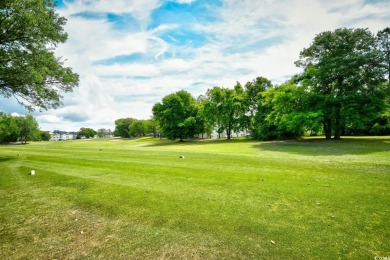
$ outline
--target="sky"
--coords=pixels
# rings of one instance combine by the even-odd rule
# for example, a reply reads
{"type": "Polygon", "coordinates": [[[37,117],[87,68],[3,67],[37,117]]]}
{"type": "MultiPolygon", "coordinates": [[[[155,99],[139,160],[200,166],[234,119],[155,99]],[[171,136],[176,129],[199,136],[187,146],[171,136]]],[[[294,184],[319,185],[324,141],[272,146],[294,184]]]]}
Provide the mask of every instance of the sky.
{"type": "MultiPolygon", "coordinates": [[[[390,25],[390,0],[345,0],[341,1],[321,0],[176,0],[172,1],[160,0],[59,0],[56,10],[68,20],[64,30],[69,34],[67,42],[57,47],[56,55],[64,61],[65,66],[71,67],[80,77],[79,87],[64,95],[63,106],[43,112],[36,111],[32,113],[39,123],[41,130],[77,131],[82,127],[114,129],[116,119],[128,117],[140,119],[149,119],[152,115],[152,106],[167,95],[184,89],[196,98],[214,86],[233,88],[237,81],[243,84],[260,76],[270,79],[273,84],[281,84],[293,75],[302,72],[294,64],[303,48],[308,47],[317,34],[343,27],[350,28],[367,28],[374,33],[390,25]]],[[[28,113],[16,100],[0,97],[0,111],[22,115],[28,113]]]]}

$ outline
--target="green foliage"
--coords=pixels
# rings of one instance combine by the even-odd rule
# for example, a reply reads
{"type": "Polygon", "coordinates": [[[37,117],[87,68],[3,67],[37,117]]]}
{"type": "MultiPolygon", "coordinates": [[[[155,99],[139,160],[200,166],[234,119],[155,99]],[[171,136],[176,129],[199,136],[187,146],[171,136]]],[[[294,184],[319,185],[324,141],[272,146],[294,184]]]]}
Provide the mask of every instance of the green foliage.
{"type": "Polygon", "coordinates": [[[309,95],[304,89],[303,87],[297,87],[290,84],[286,84],[267,90],[269,91],[262,92],[261,101],[258,107],[258,111],[255,117],[255,123],[256,127],[253,133],[256,138],[261,140],[284,139],[289,139],[301,137],[307,132],[316,132],[318,131],[321,118],[321,113],[316,111],[312,111],[308,103],[309,95]]]}
{"type": "Polygon", "coordinates": [[[97,136],[97,132],[94,130],[90,128],[83,128],[85,127],[81,128],[80,129],[78,133],[76,138],[78,139],[85,138],[93,138],[96,134],[97,136]]]}
{"type": "Polygon", "coordinates": [[[25,143],[28,141],[37,140],[39,131],[38,133],[39,126],[35,119],[32,115],[20,116],[16,116],[8,115],[4,113],[0,112],[0,143],[6,143],[20,141],[25,143]]]}
{"type": "Polygon", "coordinates": [[[348,125],[363,125],[372,118],[375,118],[383,112],[384,106],[384,69],[381,62],[383,60],[380,52],[375,48],[376,44],[376,39],[371,32],[366,29],[338,29],[333,32],[323,32],[315,37],[310,47],[304,49],[300,55],[300,60],[295,63],[305,69],[305,83],[308,89],[318,101],[315,106],[316,110],[322,113],[324,133],[329,140],[333,131],[335,139],[339,139],[343,128],[348,125]]]}
{"type": "Polygon", "coordinates": [[[147,120],[134,120],[129,126],[129,136],[131,137],[135,137],[146,136],[149,132],[150,128],[149,123],[147,120]]]}
{"type": "Polygon", "coordinates": [[[241,85],[238,81],[234,89],[221,88],[216,86],[212,89],[208,90],[206,96],[207,101],[204,102],[204,109],[209,117],[209,119],[216,127],[217,132],[219,136],[225,131],[227,136],[227,139],[231,139],[232,131],[239,131],[243,129],[244,125],[242,120],[242,116],[245,110],[244,107],[244,92],[241,85]]]}
{"type": "Polygon", "coordinates": [[[55,11],[53,2],[48,0],[2,0],[0,3],[0,94],[6,97],[14,96],[22,105],[31,110],[37,108],[44,109],[55,108],[61,105],[61,93],[72,91],[78,84],[78,75],[72,72],[70,68],[64,67],[60,58],[55,57],[54,50],[57,44],[65,42],[67,38],[67,34],[62,30],[66,22],[65,18],[59,16],[55,11]]]}
{"type": "Polygon", "coordinates": [[[25,143],[28,141],[35,140],[37,137],[39,127],[37,122],[33,116],[31,115],[27,115],[24,117],[17,117],[18,125],[19,125],[20,133],[19,131],[20,140],[25,143]]]}
{"type": "Polygon", "coordinates": [[[1,143],[3,143],[16,142],[18,139],[20,135],[20,130],[17,119],[16,117],[9,115],[0,112],[0,135],[1,143]]]}
{"type": "Polygon", "coordinates": [[[388,27],[378,32],[377,35],[378,48],[381,53],[383,67],[385,68],[385,73],[387,77],[389,86],[390,88],[390,27],[388,27]]]}
{"type": "Polygon", "coordinates": [[[138,119],[130,118],[120,118],[122,119],[117,119],[115,122],[115,128],[114,133],[113,131],[114,136],[119,136],[123,138],[128,138],[130,137],[129,132],[129,127],[132,123],[133,122],[137,120],[138,119]]]}
{"type": "Polygon", "coordinates": [[[102,128],[97,130],[97,134],[99,138],[103,138],[109,136],[113,135],[112,134],[111,130],[109,129],[102,128]]]}
{"type": "Polygon", "coordinates": [[[161,103],[156,103],[153,107],[153,113],[156,120],[158,121],[163,135],[172,140],[179,139],[182,141],[187,138],[192,138],[199,134],[201,129],[198,126],[197,117],[198,119],[198,104],[196,100],[186,91],[182,90],[173,94],[171,94],[163,98],[161,103]]]}
{"type": "Polygon", "coordinates": [[[51,137],[50,133],[46,131],[38,131],[39,140],[42,141],[50,141],[51,137]]]}
{"type": "Polygon", "coordinates": [[[246,110],[242,117],[244,121],[243,124],[245,124],[247,128],[253,133],[255,133],[257,126],[255,122],[255,116],[259,109],[259,103],[262,98],[261,96],[263,92],[267,91],[269,89],[273,87],[271,81],[263,77],[258,77],[254,80],[246,83],[244,87],[245,93],[244,103],[246,110]]]}
{"type": "MultiPolygon", "coordinates": [[[[160,125],[162,134],[171,139],[193,137],[200,134],[210,136],[214,129],[220,137],[224,132],[229,140],[234,132],[249,131],[254,138],[264,140],[299,138],[307,134],[314,135],[323,134],[330,140],[333,134],[336,140],[342,135],[375,134],[388,134],[388,123],[389,119],[387,109],[390,103],[390,85],[386,78],[390,79],[390,61],[389,28],[382,30],[375,36],[367,29],[350,29],[342,28],[334,31],[326,31],[317,35],[310,46],[302,50],[296,64],[304,69],[303,73],[295,76],[280,86],[273,87],[271,81],[263,77],[258,77],[254,80],[246,83],[243,88],[238,81],[233,89],[217,87],[208,90],[206,94],[198,97],[197,105],[187,92],[183,91],[169,95],[153,107],[153,112],[160,125]]],[[[145,135],[145,126],[140,122],[128,122],[120,121],[117,125],[124,125],[121,136],[128,136],[128,129],[134,137],[145,135]]]]}

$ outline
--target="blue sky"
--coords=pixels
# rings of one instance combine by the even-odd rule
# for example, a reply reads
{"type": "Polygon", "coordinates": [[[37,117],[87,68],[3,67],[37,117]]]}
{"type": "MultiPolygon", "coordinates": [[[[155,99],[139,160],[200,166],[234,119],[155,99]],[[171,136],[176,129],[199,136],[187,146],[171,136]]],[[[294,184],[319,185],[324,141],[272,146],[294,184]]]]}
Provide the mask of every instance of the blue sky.
{"type": "MultiPolygon", "coordinates": [[[[196,97],[214,86],[233,87],[237,80],[243,84],[260,76],[268,78],[275,84],[279,84],[300,71],[294,64],[303,48],[308,46],[317,33],[342,27],[354,28],[361,27],[376,32],[390,25],[390,1],[347,0],[343,1],[309,0],[180,0],[173,1],[155,0],[59,0],[57,9],[59,13],[67,18],[68,22],[65,28],[69,36],[68,41],[57,48],[56,53],[65,60],[65,65],[72,67],[74,71],[80,75],[80,86],[72,93],[64,95],[64,106],[55,110],[33,113],[43,130],[52,130],[57,129],[75,131],[82,127],[103,128],[114,128],[114,121],[120,117],[150,118],[152,105],[160,101],[165,95],[184,89],[188,91],[196,97]]],[[[0,110],[10,113],[26,113],[14,100],[0,98],[0,110]]]]}

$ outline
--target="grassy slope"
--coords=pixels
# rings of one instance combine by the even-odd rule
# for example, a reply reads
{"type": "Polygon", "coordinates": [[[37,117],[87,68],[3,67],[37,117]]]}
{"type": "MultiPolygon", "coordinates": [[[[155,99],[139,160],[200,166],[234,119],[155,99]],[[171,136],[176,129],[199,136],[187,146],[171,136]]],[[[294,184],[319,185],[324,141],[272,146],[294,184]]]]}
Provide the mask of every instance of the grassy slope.
{"type": "Polygon", "coordinates": [[[372,258],[376,256],[390,256],[389,188],[390,184],[390,138],[368,138],[346,139],[339,142],[329,142],[313,139],[296,142],[212,141],[181,143],[146,138],[137,140],[103,140],[38,143],[20,146],[0,146],[0,258],[28,258],[32,256],[48,258],[108,258],[170,259],[187,258],[211,259],[232,258],[317,258],[322,259],[349,258],[372,258]],[[28,176],[31,169],[36,169],[36,176],[28,176]],[[183,154],[186,159],[178,159],[183,154]]]}

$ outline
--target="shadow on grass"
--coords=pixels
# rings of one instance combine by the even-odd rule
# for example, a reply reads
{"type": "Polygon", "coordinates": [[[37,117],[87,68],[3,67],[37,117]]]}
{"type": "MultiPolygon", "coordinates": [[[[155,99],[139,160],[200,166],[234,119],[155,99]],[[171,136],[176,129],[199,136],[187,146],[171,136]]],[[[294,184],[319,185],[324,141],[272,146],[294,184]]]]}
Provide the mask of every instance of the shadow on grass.
{"type": "Polygon", "coordinates": [[[227,140],[229,139],[220,138],[222,139],[193,139],[181,141],[176,140],[158,139],[154,139],[150,144],[144,145],[147,147],[153,147],[174,146],[192,146],[194,145],[199,146],[211,144],[219,144],[223,145],[229,143],[242,143],[253,142],[253,140],[251,140],[240,138],[233,139],[227,140]]]}
{"type": "Polygon", "coordinates": [[[311,156],[326,156],[349,155],[360,155],[390,151],[390,137],[345,137],[340,140],[326,140],[323,138],[312,138],[300,140],[277,141],[263,142],[256,143],[253,147],[260,150],[269,151],[281,152],[311,156]]]}
{"type": "Polygon", "coordinates": [[[15,158],[12,157],[0,157],[0,163],[12,160],[15,158]]]}

